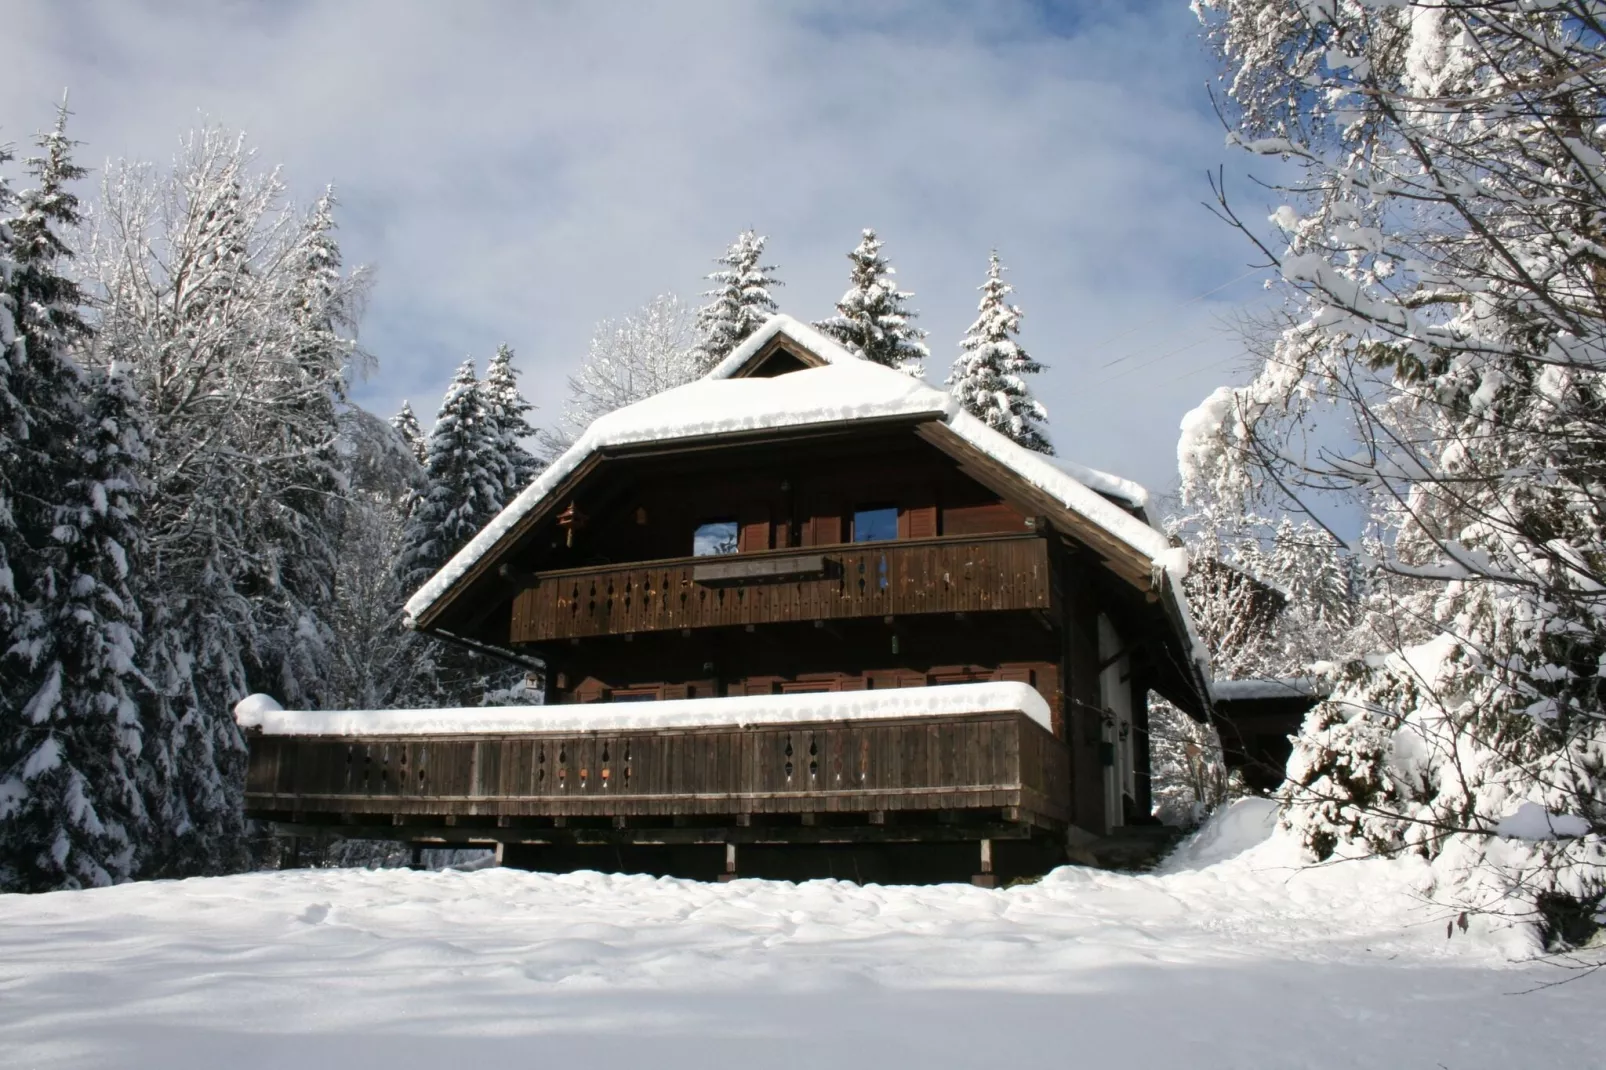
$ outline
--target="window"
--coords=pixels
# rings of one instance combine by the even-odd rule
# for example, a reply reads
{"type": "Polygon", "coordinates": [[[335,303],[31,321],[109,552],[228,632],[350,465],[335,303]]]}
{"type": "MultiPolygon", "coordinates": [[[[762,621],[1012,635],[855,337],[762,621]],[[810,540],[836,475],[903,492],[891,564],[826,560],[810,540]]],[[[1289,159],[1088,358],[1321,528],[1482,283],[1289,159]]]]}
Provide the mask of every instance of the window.
{"type": "Polygon", "coordinates": [[[892,540],[898,538],[898,509],[894,506],[861,507],[855,511],[853,519],[853,542],[862,542],[892,540]]]}
{"type": "Polygon", "coordinates": [[[717,556],[733,554],[738,550],[738,523],[733,520],[717,520],[704,523],[698,526],[693,536],[693,556],[717,556]]]}

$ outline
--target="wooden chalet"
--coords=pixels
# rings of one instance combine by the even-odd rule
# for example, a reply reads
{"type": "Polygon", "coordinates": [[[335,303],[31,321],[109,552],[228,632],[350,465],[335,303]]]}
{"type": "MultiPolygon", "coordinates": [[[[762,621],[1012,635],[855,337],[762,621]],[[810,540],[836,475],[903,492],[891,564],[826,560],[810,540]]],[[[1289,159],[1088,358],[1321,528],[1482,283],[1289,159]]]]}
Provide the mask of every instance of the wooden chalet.
{"type": "Polygon", "coordinates": [[[804,324],[778,315],[705,379],[602,418],[408,603],[409,621],[422,632],[539,669],[549,703],[491,724],[444,710],[409,726],[377,714],[314,715],[249,732],[248,813],[292,831],[501,846],[506,862],[542,868],[598,867],[691,875],[929,879],[1039,871],[1150,817],[1148,697],[1154,691],[1200,719],[1211,714],[1207,677],[1172,572],[1179,553],[1149,524],[1140,488],[1024,450],[957,409],[946,393],[854,357],[804,324]]]}

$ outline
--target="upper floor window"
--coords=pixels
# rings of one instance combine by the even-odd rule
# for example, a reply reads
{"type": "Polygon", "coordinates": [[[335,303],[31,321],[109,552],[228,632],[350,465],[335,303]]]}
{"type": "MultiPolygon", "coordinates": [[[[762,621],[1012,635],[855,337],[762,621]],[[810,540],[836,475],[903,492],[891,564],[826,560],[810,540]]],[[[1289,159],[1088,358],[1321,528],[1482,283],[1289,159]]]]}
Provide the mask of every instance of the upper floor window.
{"type": "Polygon", "coordinates": [[[693,538],[693,556],[717,556],[737,553],[738,547],[738,523],[733,520],[715,520],[698,525],[693,538]]]}
{"type": "Polygon", "coordinates": [[[869,506],[856,509],[853,515],[853,528],[852,537],[854,542],[861,542],[891,540],[898,538],[898,509],[894,506],[869,506]]]}

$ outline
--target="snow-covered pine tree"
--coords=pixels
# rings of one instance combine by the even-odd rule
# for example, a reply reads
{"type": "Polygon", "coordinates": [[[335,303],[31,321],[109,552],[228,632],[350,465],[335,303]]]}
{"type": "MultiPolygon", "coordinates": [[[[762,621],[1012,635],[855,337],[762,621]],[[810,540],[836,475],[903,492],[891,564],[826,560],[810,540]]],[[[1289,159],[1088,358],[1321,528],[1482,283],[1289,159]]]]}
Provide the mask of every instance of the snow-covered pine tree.
{"type": "Polygon", "coordinates": [[[837,303],[837,314],[814,324],[817,328],[863,358],[902,371],[914,377],[922,377],[929,350],[922,340],[927,333],[911,323],[918,315],[905,304],[914,293],[898,290],[894,277],[895,270],[881,254],[883,243],[872,229],[864,229],[860,243],[848,256],[852,265],[849,289],[837,303]]]}
{"type": "Polygon", "coordinates": [[[473,360],[465,360],[448,387],[429,437],[425,469],[428,489],[414,509],[405,532],[399,566],[407,591],[414,591],[425,582],[495,515],[504,499],[502,430],[490,419],[481,381],[476,378],[473,360]]]}
{"type": "Polygon", "coordinates": [[[1301,671],[1317,661],[1340,661],[1358,652],[1352,648],[1360,605],[1352,559],[1326,530],[1306,519],[1297,522],[1285,514],[1273,532],[1270,550],[1260,563],[1259,574],[1288,597],[1288,605],[1279,626],[1290,671],[1301,671]]]}
{"type": "Polygon", "coordinates": [[[783,284],[774,274],[775,266],[761,264],[766,237],[747,228],[716,262],[721,267],[705,277],[715,285],[702,295],[712,300],[697,312],[697,328],[701,336],[696,353],[696,361],[702,374],[708,372],[745,341],[768,318],[779,310],[770,290],[783,284]]]}
{"type": "MultiPolygon", "coordinates": [[[[505,457],[503,431],[492,418],[472,361],[466,360],[448,387],[428,440],[424,493],[415,503],[402,532],[396,567],[403,597],[417,590],[488,522],[502,506],[505,457]]],[[[444,649],[434,640],[423,640],[434,646],[433,659],[420,683],[434,689],[433,701],[457,705],[476,705],[482,701],[487,677],[501,668],[481,656],[454,648],[444,649]]]]}
{"type": "Polygon", "coordinates": [[[133,877],[149,833],[142,794],[139,647],[142,618],[130,579],[144,552],[138,516],[145,456],[143,415],[122,368],[92,371],[82,407],[83,431],[73,439],[76,467],[63,481],[50,546],[39,551],[29,602],[6,660],[35,682],[34,692],[21,711],[22,735],[0,744],[11,767],[0,772],[0,796],[9,797],[9,805],[0,805],[0,887],[29,891],[96,886],[133,877]]]}
{"type": "Polygon", "coordinates": [[[1044,366],[1029,356],[1016,342],[1022,311],[1007,300],[1013,288],[1002,280],[1003,269],[996,251],[991,252],[987,276],[981,288],[979,314],[960,343],[962,355],[956,360],[946,383],[955,399],[972,415],[1026,448],[1052,455],[1054,451],[1042,425],[1048,420],[1046,410],[1032,395],[1023,376],[1041,372],[1044,366]]]}
{"type": "Polygon", "coordinates": [[[517,383],[518,370],[513,366],[513,349],[502,343],[489,363],[482,389],[490,421],[502,441],[501,453],[502,471],[500,479],[504,492],[503,506],[526,487],[539,472],[541,465],[523,444],[536,434],[527,417],[534,407],[523,395],[517,383]]]}
{"type": "Polygon", "coordinates": [[[20,210],[8,227],[8,305],[16,310],[12,390],[28,419],[9,463],[16,537],[10,549],[21,613],[7,630],[1,673],[6,714],[0,725],[0,888],[35,890],[108,884],[131,876],[143,823],[136,764],[141,745],[134,692],[140,611],[129,588],[130,558],[140,547],[135,511],[143,439],[121,378],[91,388],[91,403],[70,349],[88,334],[81,313],[84,296],[63,270],[72,255],[61,234],[79,223],[77,199],[68,184],[85,174],[72,160],[63,105],[54,129],[38,139],[44,154],[27,161],[36,184],[20,196],[20,210]]]}
{"type": "MultiPolygon", "coordinates": [[[[17,536],[14,513],[14,491],[10,478],[18,468],[17,452],[26,436],[27,412],[13,393],[12,385],[25,358],[25,347],[18,329],[16,302],[10,291],[15,266],[11,252],[11,216],[14,200],[7,175],[0,169],[0,651],[9,645],[9,630],[15,621],[16,593],[11,556],[17,536]]],[[[14,156],[9,146],[0,145],[0,168],[12,162],[14,156]]],[[[9,710],[0,707],[0,733],[4,733],[9,710]]]]}
{"type": "Polygon", "coordinates": [[[409,402],[404,400],[400,409],[391,419],[390,423],[410,449],[421,468],[427,463],[427,439],[409,402]]]}

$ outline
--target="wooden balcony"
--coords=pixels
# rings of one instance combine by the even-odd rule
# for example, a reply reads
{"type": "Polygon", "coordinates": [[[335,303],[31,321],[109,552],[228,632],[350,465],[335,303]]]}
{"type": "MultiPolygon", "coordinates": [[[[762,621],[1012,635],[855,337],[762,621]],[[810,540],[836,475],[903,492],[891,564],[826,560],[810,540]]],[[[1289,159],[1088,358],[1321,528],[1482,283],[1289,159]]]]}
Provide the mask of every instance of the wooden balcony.
{"type": "Polygon", "coordinates": [[[944,612],[1047,609],[1051,606],[1051,579],[1046,539],[1033,534],[888,541],[746,553],[718,558],[685,558],[549,572],[536,575],[514,600],[510,640],[519,643],[695,628],[944,612]]]}
{"type": "Polygon", "coordinates": [[[246,794],[248,817],[297,825],[347,826],[396,837],[542,842],[605,834],[641,842],[819,842],[981,837],[1024,838],[1064,826],[1070,794],[1068,749],[1032,719],[1016,711],[881,720],[479,736],[344,737],[250,735],[246,794]]]}

